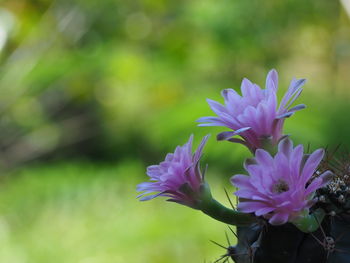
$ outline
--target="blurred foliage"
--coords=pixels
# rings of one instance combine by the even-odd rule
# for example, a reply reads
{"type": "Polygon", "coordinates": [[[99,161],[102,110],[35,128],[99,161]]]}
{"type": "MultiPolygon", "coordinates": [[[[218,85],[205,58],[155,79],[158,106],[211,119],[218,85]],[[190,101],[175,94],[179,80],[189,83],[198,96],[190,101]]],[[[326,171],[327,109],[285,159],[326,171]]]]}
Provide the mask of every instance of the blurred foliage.
{"type": "MultiPolygon", "coordinates": [[[[285,91],[292,77],[307,78],[308,82],[298,102],[307,104],[308,108],[298,113],[286,122],[286,133],[291,134],[296,143],[311,144],[312,148],[341,143],[350,149],[350,125],[348,125],[350,69],[350,42],[349,1],[257,0],[202,0],[198,1],[144,0],[125,1],[119,0],[0,0],[0,168],[5,172],[17,168],[16,176],[2,179],[0,195],[0,232],[0,262],[179,262],[212,260],[222,252],[208,243],[208,239],[220,240],[223,236],[217,223],[197,213],[175,205],[164,204],[163,199],[140,205],[135,199],[135,185],[146,178],[144,174],[145,166],[159,161],[178,144],[183,144],[193,132],[197,144],[203,135],[212,133],[204,155],[204,162],[209,164],[207,178],[219,188],[217,179],[225,179],[242,169],[242,160],[250,154],[244,147],[224,142],[216,143],[215,135],[221,128],[202,128],[196,126],[195,119],[212,114],[204,99],[209,98],[221,101],[220,91],[225,88],[238,88],[244,76],[263,86],[268,69],[276,68],[280,74],[280,95],[285,91]],[[63,163],[71,160],[81,160],[70,165],[63,163]]],[[[228,180],[223,180],[225,187],[229,185],[228,180]]]]}
{"type": "MultiPolygon", "coordinates": [[[[279,71],[282,90],[286,88],[292,76],[304,77],[309,80],[304,96],[299,100],[317,106],[301,113],[302,117],[292,118],[287,124],[299,140],[323,145],[334,141],[333,133],[326,128],[331,124],[332,129],[344,129],[344,125],[337,121],[336,115],[319,106],[323,104],[342,105],[336,94],[349,96],[346,87],[348,75],[343,73],[349,64],[350,53],[349,36],[350,31],[348,17],[338,1],[269,1],[263,4],[258,0],[248,1],[175,1],[157,0],[121,1],[113,0],[37,1],[12,0],[2,2],[0,13],[1,66],[0,77],[0,127],[2,131],[0,138],[1,159],[4,167],[14,167],[35,159],[44,160],[55,158],[89,158],[102,160],[119,161],[125,158],[138,158],[150,163],[186,140],[190,133],[201,135],[217,130],[196,127],[195,120],[211,113],[205,101],[207,97],[219,99],[219,90],[230,87],[238,88],[242,78],[247,77],[263,86],[266,72],[274,66],[279,71]]],[[[231,151],[246,151],[235,147],[224,146],[216,152],[212,142],[208,148],[208,158],[219,167],[232,167],[232,163],[224,160],[231,151]]],[[[348,138],[340,138],[349,144],[348,138]]],[[[240,164],[241,158],[234,163],[240,164]]]]}
{"type": "MultiPolygon", "coordinates": [[[[87,163],[61,164],[54,166],[37,166],[30,169],[23,169],[10,181],[3,179],[0,188],[0,261],[15,263],[35,262],[40,263],[113,263],[131,262],[162,263],[188,262],[189,258],[193,262],[213,262],[223,250],[209,242],[210,238],[226,245],[224,233],[226,226],[204,215],[200,212],[172,203],[167,203],[162,200],[144,203],[137,201],[135,197],[134,186],[139,178],[137,175],[143,172],[142,164],[132,161],[127,161],[117,166],[98,166],[87,163]],[[117,175],[121,180],[115,180],[117,175]]],[[[231,233],[230,238],[232,243],[235,239],[231,233]]]]}

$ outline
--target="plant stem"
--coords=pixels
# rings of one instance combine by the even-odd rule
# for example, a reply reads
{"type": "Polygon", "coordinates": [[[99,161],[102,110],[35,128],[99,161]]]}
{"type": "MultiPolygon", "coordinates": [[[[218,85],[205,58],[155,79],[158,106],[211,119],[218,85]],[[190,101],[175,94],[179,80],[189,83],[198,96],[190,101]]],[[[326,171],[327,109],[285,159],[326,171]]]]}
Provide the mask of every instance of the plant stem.
{"type": "Polygon", "coordinates": [[[256,217],[250,214],[244,213],[239,212],[232,209],[230,209],[224,206],[213,198],[211,198],[206,200],[200,204],[200,210],[204,213],[213,218],[224,223],[237,226],[246,226],[250,225],[255,222],[257,222],[256,217]]]}

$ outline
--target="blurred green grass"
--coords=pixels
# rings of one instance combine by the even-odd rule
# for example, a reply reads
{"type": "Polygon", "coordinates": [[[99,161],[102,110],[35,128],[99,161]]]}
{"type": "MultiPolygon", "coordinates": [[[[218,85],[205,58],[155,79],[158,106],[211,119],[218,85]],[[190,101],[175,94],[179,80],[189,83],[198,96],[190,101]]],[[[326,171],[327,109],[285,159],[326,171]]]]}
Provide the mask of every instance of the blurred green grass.
{"type": "MultiPolygon", "coordinates": [[[[227,230],[226,226],[197,211],[159,199],[142,203],[136,199],[136,184],[148,178],[139,176],[144,173],[143,165],[134,161],[126,161],[117,166],[86,163],[61,163],[53,165],[39,165],[17,171],[15,177],[3,179],[0,190],[0,262],[23,263],[27,262],[40,263],[85,263],[164,262],[211,262],[225,251],[209,242],[210,239],[225,244],[224,231],[227,230]]],[[[225,200],[221,186],[213,183],[215,191],[224,202],[225,200]]]]}

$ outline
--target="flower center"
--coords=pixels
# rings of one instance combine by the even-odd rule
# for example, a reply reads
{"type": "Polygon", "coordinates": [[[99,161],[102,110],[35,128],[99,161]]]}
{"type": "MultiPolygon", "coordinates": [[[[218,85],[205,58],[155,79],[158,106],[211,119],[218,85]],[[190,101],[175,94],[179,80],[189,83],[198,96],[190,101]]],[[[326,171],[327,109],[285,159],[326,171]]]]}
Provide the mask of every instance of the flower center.
{"type": "Polygon", "coordinates": [[[289,190],[289,187],[286,181],[282,179],[279,179],[276,184],[274,184],[272,188],[272,192],[277,193],[281,193],[285,192],[289,190]]]}

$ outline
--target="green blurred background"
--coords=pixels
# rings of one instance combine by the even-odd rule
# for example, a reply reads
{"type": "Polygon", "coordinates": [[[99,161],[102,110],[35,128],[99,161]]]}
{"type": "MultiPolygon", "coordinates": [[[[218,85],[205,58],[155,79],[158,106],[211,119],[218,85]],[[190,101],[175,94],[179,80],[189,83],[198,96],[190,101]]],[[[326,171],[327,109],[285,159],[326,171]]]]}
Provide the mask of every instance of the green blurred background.
{"type": "Polygon", "coordinates": [[[341,144],[347,149],[350,145],[349,105],[350,91],[350,0],[322,0],[315,1],[295,0],[191,0],[68,0],[53,1],[45,0],[0,0],[0,169],[0,262],[19,263],[41,263],[212,262],[225,251],[209,242],[210,238],[224,244],[226,226],[188,208],[158,200],[142,203],[136,200],[136,184],[146,180],[145,166],[161,161],[165,154],[186,141],[191,133],[195,134],[196,145],[207,132],[213,134],[206,148],[203,162],[209,164],[207,176],[217,199],[227,204],[223,189],[233,192],[228,180],[233,174],[242,171],[242,160],[250,154],[241,146],[215,141],[215,133],[222,129],[196,127],[195,119],[211,114],[205,98],[220,100],[220,91],[225,88],[238,88],[244,76],[263,86],[268,69],[276,68],[280,74],[280,94],[285,91],[292,77],[306,78],[308,82],[298,102],[307,104],[308,108],[298,113],[286,123],[285,131],[298,143],[311,144],[311,148],[341,144]]]}

